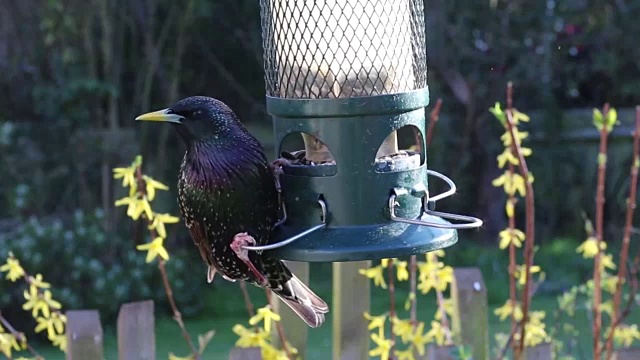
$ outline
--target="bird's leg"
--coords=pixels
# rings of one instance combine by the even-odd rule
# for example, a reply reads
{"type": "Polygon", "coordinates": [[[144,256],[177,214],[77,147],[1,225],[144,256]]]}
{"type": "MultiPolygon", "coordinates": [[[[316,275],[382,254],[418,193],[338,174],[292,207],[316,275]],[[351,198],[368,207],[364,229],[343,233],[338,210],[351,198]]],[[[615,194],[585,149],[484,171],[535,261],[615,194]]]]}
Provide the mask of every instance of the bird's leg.
{"type": "Polygon", "coordinates": [[[235,235],[233,241],[230,246],[233,251],[235,252],[239,259],[245,263],[256,279],[259,285],[263,287],[267,285],[268,281],[266,277],[260,272],[250,260],[248,254],[248,250],[243,247],[246,246],[255,245],[255,239],[247,233],[239,233],[235,235]]]}
{"type": "Polygon", "coordinates": [[[275,183],[276,189],[278,193],[278,200],[280,208],[282,212],[282,217],[274,226],[274,228],[283,224],[287,219],[287,215],[285,206],[283,201],[282,194],[282,190],[280,180],[280,175],[283,173],[282,168],[285,165],[290,165],[291,163],[290,161],[284,158],[279,158],[271,163],[271,167],[275,179],[275,183]]]}
{"type": "Polygon", "coordinates": [[[285,165],[290,165],[291,163],[290,161],[284,158],[278,158],[271,163],[271,168],[274,175],[275,180],[276,188],[279,194],[281,194],[282,193],[280,181],[280,176],[282,173],[282,167],[285,165]]]}

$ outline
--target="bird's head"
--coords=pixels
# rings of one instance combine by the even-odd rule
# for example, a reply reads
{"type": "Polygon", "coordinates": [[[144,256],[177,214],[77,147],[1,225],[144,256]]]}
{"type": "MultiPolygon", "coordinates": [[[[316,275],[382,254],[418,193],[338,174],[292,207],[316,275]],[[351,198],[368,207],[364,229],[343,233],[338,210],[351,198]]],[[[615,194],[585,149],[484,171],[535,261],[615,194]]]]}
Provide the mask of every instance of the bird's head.
{"type": "Polygon", "coordinates": [[[137,117],[135,121],[154,121],[172,123],[181,137],[187,145],[202,142],[217,141],[221,141],[239,134],[236,130],[241,130],[240,133],[244,129],[233,112],[227,105],[220,101],[209,97],[199,96],[193,96],[181,100],[168,108],[144,114],[137,117]]]}

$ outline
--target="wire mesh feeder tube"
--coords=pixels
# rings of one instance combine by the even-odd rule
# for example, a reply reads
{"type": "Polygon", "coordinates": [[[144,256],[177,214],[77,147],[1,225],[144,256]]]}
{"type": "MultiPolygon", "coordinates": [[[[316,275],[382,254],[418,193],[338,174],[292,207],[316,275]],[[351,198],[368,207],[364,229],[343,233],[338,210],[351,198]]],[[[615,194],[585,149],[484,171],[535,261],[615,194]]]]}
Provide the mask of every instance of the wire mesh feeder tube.
{"type": "MultiPolygon", "coordinates": [[[[268,96],[297,99],[302,98],[339,98],[396,93],[426,87],[426,68],[422,5],[421,1],[351,0],[290,1],[284,0],[262,0],[263,33],[265,56],[265,75],[268,96]]],[[[331,161],[331,155],[324,145],[308,134],[303,134],[307,159],[316,163],[331,161]]],[[[385,140],[377,155],[382,156],[398,152],[397,135],[394,130],[385,140]]]]}
{"type": "MultiPolygon", "coordinates": [[[[267,107],[274,120],[276,144],[280,144],[291,133],[302,133],[306,149],[284,166],[280,180],[289,217],[279,228],[276,241],[289,238],[317,224],[317,202],[322,199],[327,207],[327,226],[287,245],[270,251],[282,259],[302,261],[351,261],[385,258],[422,253],[450,246],[458,240],[456,230],[445,227],[422,226],[391,220],[388,205],[390,195],[395,188],[427,188],[426,150],[424,145],[425,109],[429,102],[426,74],[423,4],[421,0],[321,0],[313,1],[261,0],[267,107]],[[417,150],[398,149],[396,130],[409,125],[418,131],[420,143],[417,150]]],[[[393,210],[398,218],[420,219],[445,225],[451,224],[439,217],[423,213],[422,197],[404,196],[397,198],[398,205],[393,210]]]]}

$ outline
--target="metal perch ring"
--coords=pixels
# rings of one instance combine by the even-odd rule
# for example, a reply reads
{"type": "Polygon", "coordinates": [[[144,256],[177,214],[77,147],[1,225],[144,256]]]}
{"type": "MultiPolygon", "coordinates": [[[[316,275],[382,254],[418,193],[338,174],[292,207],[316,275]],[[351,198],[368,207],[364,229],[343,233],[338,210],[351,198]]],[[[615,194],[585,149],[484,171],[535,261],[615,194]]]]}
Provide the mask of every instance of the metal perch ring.
{"type": "MultiPolygon", "coordinates": [[[[294,242],[299,239],[326,226],[327,216],[327,210],[326,203],[321,198],[317,201],[321,208],[321,224],[317,225],[306,230],[294,236],[288,238],[282,241],[272,244],[265,245],[261,246],[244,246],[243,248],[247,250],[256,251],[261,251],[270,250],[282,247],[294,242]]],[[[276,224],[281,224],[286,219],[283,219],[276,224]]]]}
{"type": "Polygon", "coordinates": [[[410,194],[408,190],[403,188],[394,188],[393,193],[389,199],[388,205],[390,218],[394,221],[424,226],[428,226],[437,228],[454,229],[466,229],[477,228],[483,225],[483,220],[470,216],[462,215],[436,211],[427,209],[425,206],[427,202],[435,202],[452,195],[456,192],[456,187],[454,182],[446,176],[433,170],[427,170],[428,174],[435,176],[445,181],[450,186],[449,190],[433,197],[428,197],[428,192],[423,197],[423,212],[427,214],[450,220],[455,220],[465,222],[458,224],[448,224],[426,221],[419,219],[411,219],[399,217],[395,215],[396,199],[398,196],[410,194]]]}

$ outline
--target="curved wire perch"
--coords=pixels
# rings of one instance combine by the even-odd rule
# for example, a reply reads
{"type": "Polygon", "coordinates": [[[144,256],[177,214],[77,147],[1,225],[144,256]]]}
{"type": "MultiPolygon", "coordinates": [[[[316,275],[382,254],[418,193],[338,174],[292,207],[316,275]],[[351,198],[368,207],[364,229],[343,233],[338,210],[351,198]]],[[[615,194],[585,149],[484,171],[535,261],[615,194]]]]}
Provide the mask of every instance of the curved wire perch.
{"type": "MultiPolygon", "coordinates": [[[[244,246],[243,248],[247,250],[256,251],[261,251],[270,250],[282,247],[294,242],[299,239],[326,226],[327,216],[327,209],[326,204],[323,199],[319,199],[318,203],[320,206],[322,211],[321,218],[322,223],[318,225],[312,227],[296,235],[279,242],[272,244],[265,245],[261,246],[244,246]]],[[[280,220],[277,224],[283,223],[286,219],[286,214],[284,219],[280,220]]]]}
{"type": "Polygon", "coordinates": [[[390,218],[394,221],[407,223],[416,225],[427,226],[438,228],[453,229],[470,229],[482,226],[483,220],[470,216],[462,215],[436,211],[427,209],[426,206],[427,202],[435,202],[450,196],[456,192],[456,184],[449,178],[442,174],[432,170],[427,170],[428,174],[435,176],[445,181],[451,188],[447,191],[432,197],[428,197],[428,192],[423,198],[423,212],[429,215],[435,216],[450,220],[461,221],[465,223],[453,224],[449,224],[426,221],[419,219],[411,219],[399,217],[395,214],[396,201],[397,196],[405,195],[409,193],[408,189],[400,188],[394,188],[393,193],[389,199],[388,205],[390,218]]]}
{"type": "Polygon", "coordinates": [[[437,201],[443,199],[452,195],[457,191],[457,188],[455,184],[451,179],[444,175],[438,172],[431,170],[427,170],[427,174],[435,176],[443,180],[448,184],[450,188],[449,190],[437,195],[432,197],[428,197],[428,201],[436,202],[437,201]]]}

